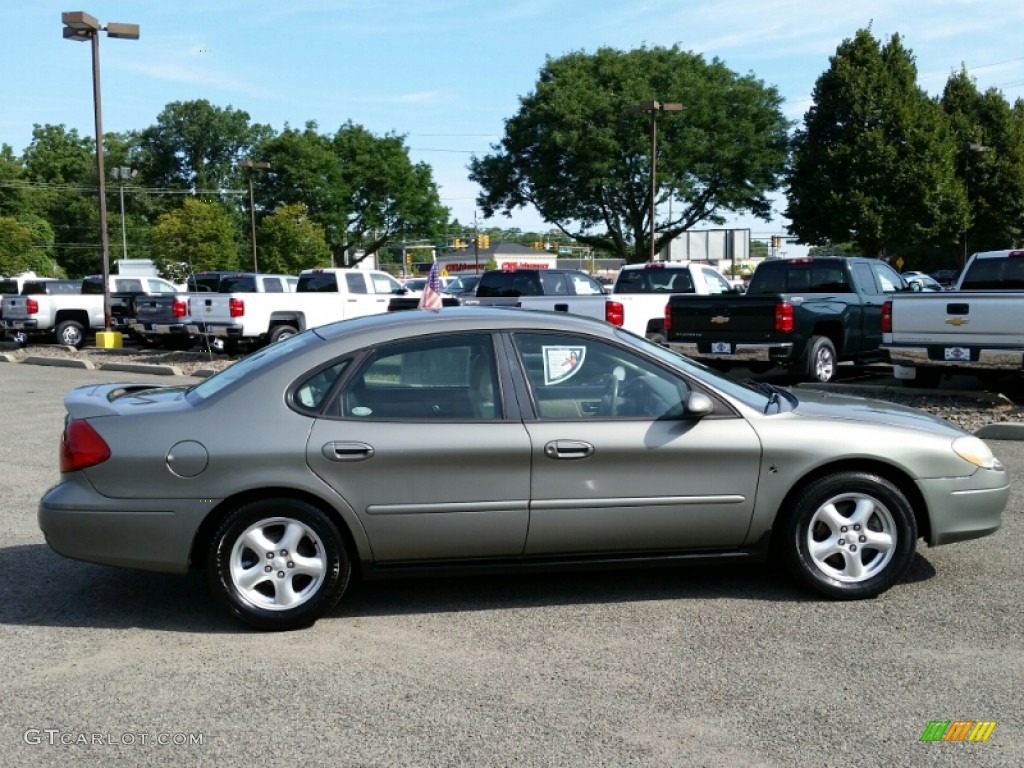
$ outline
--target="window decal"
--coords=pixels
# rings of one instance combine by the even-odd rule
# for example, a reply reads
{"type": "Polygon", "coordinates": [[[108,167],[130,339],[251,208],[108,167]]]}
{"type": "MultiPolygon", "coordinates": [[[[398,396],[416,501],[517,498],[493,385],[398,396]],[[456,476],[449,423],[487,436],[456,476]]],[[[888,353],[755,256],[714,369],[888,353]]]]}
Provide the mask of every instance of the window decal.
{"type": "Polygon", "coordinates": [[[542,352],[544,367],[544,385],[550,385],[565,381],[573,377],[582,367],[586,353],[586,346],[542,346],[542,352]]]}

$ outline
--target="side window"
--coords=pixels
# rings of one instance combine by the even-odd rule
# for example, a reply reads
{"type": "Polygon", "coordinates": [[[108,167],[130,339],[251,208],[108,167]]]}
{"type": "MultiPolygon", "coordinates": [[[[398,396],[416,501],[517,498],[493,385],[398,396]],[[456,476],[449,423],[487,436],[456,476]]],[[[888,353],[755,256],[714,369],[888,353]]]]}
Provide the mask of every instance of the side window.
{"type": "Polygon", "coordinates": [[[546,420],[629,419],[647,419],[678,418],[682,416],[687,387],[683,380],[630,351],[589,337],[564,334],[517,333],[514,337],[515,346],[528,380],[535,409],[539,417],[546,420]]]}
{"type": "Polygon", "coordinates": [[[719,274],[713,270],[704,268],[702,271],[702,275],[709,294],[714,295],[728,293],[731,291],[731,287],[725,279],[719,274]]]}
{"type": "Polygon", "coordinates": [[[375,273],[370,276],[373,287],[374,294],[397,294],[401,292],[402,285],[396,280],[388,275],[375,273]]]}
{"type": "Polygon", "coordinates": [[[342,415],[347,418],[364,420],[381,419],[462,421],[501,419],[502,412],[493,342],[489,333],[475,333],[405,341],[377,347],[346,384],[342,397],[342,415]]]}
{"type": "MultiPolygon", "coordinates": [[[[539,277],[545,295],[565,295],[569,293],[564,273],[558,273],[540,272],[539,277]]],[[[525,280],[513,282],[521,295],[530,295],[531,291],[529,287],[529,283],[525,280]]]]}
{"type": "Polygon", "coordinates": [[[143,289],[141,280],[135,279],[119,279],[115,281],[115,288],[117,292],[129,292],[142,293],[143,289]]]}
{"type": "Polygon", "coordinates": [[[855,263],[852,269],[855,282],[859,290],[864,293],[880,293],[875,278],[875,277],[870,265],[866,263],[855,263]]]}
{"type": "Polygon", "coordinates": [[[149,293],[154,294],[176,293],[176,288],[172,285],[168,285],[162,281],[153,279],[147,279],[147,284],[149,293]]]}
{"type": "Polygon", "coordinates": [[[350,272],[345,274],[347,288],[349,293],[358,294],[364,294],[368,293],[364,275],[358,272],[354,273],[350,272]]]}
{"type": "Polygon", "coordinates": [[[578,295],[598,295],[603,293],[601,285],[595,280],[583,274],[572,274],[571,278],[575,294],[578,295]]]}
{"type": "Polygon", "coordinates": [[[901,290],[904,284],[902,279],[892,268],[885,264],[879,263],[870,265],[871,266],[883,293],[892,293],[901,290]]]}
{"type": "Polygon", "coordinates": [[[330,391],[350,362],[346,360],[334,364],[311,375],[295,389],[293,397],[294,403],[301,408],[319,411],[330,391]]]}

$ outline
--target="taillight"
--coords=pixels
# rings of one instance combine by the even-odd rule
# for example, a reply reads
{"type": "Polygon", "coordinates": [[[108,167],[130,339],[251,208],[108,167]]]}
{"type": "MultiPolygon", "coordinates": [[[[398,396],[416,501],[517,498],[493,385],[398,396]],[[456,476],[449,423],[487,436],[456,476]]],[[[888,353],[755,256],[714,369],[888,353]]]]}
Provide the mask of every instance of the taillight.
{"type": "Polygon", "coordinates": [[[231,298],[229,302],[230,317],[240,317],[244,315],[244,300],[236,298],[231,298]]]}
{"type": "Polygon", "coordinates": [[[38,301],[30,298],[26,302],[26,310],[28,314],[37,314],[39,310],[39,306],[38,301]]]}
{"type": "Polygon", "coordinates": [[[881,314],[881,333],[892,333],[892,300],[884,301],[881,314]]]}
{"type": "Polygon", "coordinates": [[[624,323],[624,306],[620,302],[612,301],[606,301],[605,312],[605,321],[618,327],[622,327],[624,323]]]}
{"type": "Polygon", "coordinates": [[[666,332],[670,330],[672,326],[671,317],[671,305],[667,303],[664,310],[664,318],[663,325],[666,332]]]}
{"type": "Polygon", "coordinates": [[[775,330],[779,332],[791,332],[794,327],[794,317],[793,306],[786,302],[778,302],[775,308],[775,330]]]}
{"type": "Polygon", "coordinates": [[[172,316],[175,318],[185,317],[187,313],[187,306],[185,301],[179,300],[174,300],[172,304],[172,316]]]}
{"type": "Polygon", "coordinates": [[[86,420],[68,420],[62,438],[60,453],[60,472],[70,472],[95,466],[107,460],[110,456],[110,449],[104,440],[86,420]]]}

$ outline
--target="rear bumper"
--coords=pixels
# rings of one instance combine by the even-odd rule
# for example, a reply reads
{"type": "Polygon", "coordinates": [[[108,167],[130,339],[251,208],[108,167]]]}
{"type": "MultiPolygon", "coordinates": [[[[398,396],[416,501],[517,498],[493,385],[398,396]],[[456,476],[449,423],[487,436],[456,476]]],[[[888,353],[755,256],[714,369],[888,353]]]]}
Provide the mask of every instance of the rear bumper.
{"type": "Polygon", "coordinates": [[[72,476],[46,492],[39,503],[37,514],[39,526],[50,548],[65,557],[98,564],[164,572],[183,573],[187,571],[194,536],[202,520],[220,500],[172,499],[113,499],[98,494],[85,479],[72,476]]]}
{"type": "Polygon", "coordinates": [[[729,345],[731,351],[713,351],[712,343],[702,342],[677,342],[669,341],[667,345],[671,350],[688,357],[700,360],[710,360],[726,362],[769,362],[781,364],[791,361],[793,353],[793,343],[750,344],[734,343],[729,345]]]}
{"type": "Polygon", "coordinates": [[[993,349],[967,345],[955,346],[949,345],[901,346],[890,344],[882,344],[881,349],[888,352],[890,361],[895,365],[911,367],[947,367],[953,369],[1008,370],[1021,370],[1024,366],[1024,349],[993,349]],[[946,350],[961,350],[967,354],[954,359],[946,359],[946,350]]]}
{"type": "Polygon", "coordinates": [[[11,320],[5,319],[3,322],[5,330],[16,330],[30,332],[34,332],[39,330],[39,320],[11,320]]]}

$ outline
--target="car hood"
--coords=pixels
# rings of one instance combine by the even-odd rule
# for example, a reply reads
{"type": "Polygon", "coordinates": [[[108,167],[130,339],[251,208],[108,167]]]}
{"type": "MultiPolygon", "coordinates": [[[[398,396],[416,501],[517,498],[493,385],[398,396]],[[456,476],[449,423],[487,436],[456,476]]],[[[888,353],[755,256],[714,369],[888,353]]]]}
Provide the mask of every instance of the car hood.
{"type": "Polygon", "coordinates": [[[800,388],[792,390],[799,401],[792,413],[798,417],[833,420],[840,420],[900,427],[925,431],[935,434],[945,432],[954,438],[966,434],[962,429],[941,418],[911,407],[870,398],[809,389],[800,388]]]}

